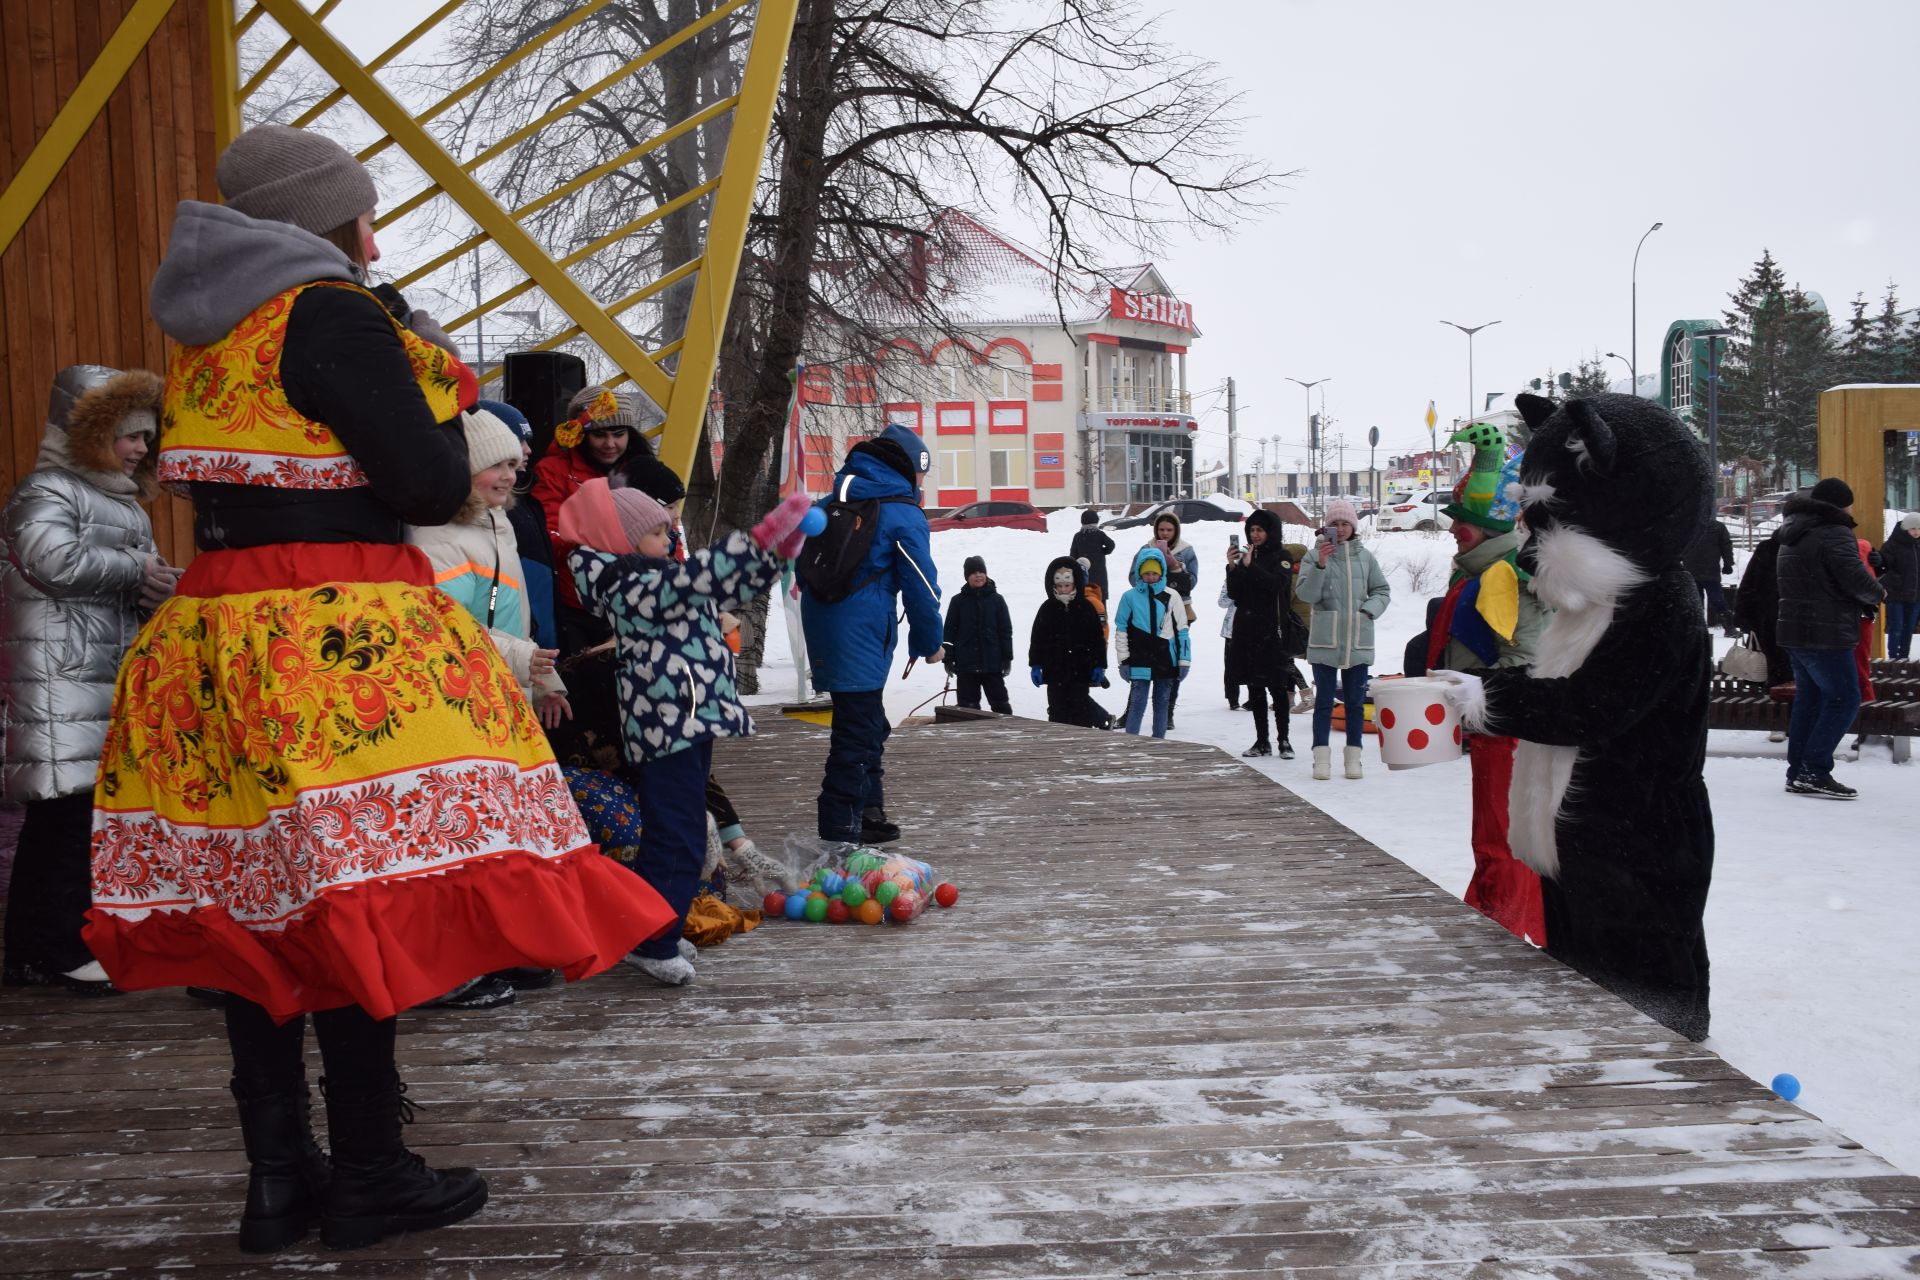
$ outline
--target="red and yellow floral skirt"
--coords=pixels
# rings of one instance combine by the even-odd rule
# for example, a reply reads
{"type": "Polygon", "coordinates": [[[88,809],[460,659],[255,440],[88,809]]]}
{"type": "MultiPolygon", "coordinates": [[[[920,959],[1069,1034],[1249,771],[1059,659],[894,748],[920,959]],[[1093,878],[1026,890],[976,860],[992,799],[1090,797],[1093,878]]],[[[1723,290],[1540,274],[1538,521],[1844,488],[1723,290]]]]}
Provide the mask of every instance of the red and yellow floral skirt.
{"type": "Polygon", "coordinates": [[[286,544],[201,555],[138,636],[122,664],[95,797],[92,907],[85,940],[119,987],[133,989],[192,984],[231,990],[281,1017],[353,1004],[384,1018],[486,972],[513,966],[560,968],[570,980],[598,972],[675,921],[674,912],[639,878],[597,853],[536,719],[483,627],[432,585],[429,562],[412,546],[286,544]]]}

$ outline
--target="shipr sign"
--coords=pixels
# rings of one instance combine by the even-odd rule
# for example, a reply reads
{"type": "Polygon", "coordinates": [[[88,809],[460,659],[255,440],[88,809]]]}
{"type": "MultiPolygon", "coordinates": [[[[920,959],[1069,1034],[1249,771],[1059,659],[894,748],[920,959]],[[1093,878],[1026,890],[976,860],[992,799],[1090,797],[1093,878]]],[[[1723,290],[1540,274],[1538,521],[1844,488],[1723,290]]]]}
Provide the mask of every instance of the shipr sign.
{"type": "Polygon", "coordinates": [[[1110,291],[1110,317],[1193,331],[1192,305],[1168,295],[1135,293],[1115,288],[1110,291]]]}
{"type": "Polygon", "coordinates": [[[1376,679],[1370,685],[1383,760],[1391,771],[1459,759],[1462,754],[1463,733],[1457,713],[1443,696],[1444,682],[1426,678],[1376,679]]]}

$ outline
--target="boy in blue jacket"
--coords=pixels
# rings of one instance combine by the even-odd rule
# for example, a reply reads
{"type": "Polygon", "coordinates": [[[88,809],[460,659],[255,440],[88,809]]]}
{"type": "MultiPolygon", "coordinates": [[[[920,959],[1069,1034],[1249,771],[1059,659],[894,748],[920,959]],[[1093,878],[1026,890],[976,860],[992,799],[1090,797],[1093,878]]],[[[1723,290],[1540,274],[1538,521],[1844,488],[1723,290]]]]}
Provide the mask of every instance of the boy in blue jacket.
{"type": "Polygon", "coordinates": [[[876,438],[854,446],[834,481],[833,500],[848,502],[907,497],[913,501],[880,502],[874,538],[854,578],[856,588],[842,600],[826,603],[802,584],[802,619],[814,687],[830,696],[833,708],[829,750],[817,807],[817,835],[829,844],[877,844],[899,838],[900,831],[885,812],[883,752],[891,727],[882,699],[897,638],[896,597],[904,604],[909,623],[908,652],[914,658],[937,664],[944,658],[940,595],[925,516],[918,503],[920,485],[930,465],[930,454],[917,435],[902,425],[892,423],[876,438]]]}
{"type": "Polygon", "coordinates": [[[1151,544],[1137,552],[1129,577],[1133,585],[1122,597],[1113,620],[1116,659],[1123,677],[1131,683],[1126,718],[1126,733],[1138,735],[1149,699],[1153,708],[1153,737],[1165,738],[1168,727],[1171,689],[1188,673],[1191,661],[1190,637],[1182,598],[1163,584],[1168,572],[1167,557],[1151,544]]]}

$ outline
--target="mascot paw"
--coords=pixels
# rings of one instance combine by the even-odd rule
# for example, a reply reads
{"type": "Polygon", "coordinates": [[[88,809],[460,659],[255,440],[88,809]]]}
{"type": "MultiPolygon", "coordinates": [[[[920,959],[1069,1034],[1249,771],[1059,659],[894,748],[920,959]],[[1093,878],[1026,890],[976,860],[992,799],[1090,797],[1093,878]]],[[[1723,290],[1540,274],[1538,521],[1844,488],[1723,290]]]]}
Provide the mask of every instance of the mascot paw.
{"type": "Polygon", "coordinates": [[[1487,714],[1485,685],[1479,677],[1459,671],[1441,669],[1429,672],[1429,677],[1443,683],[1442,693],[1448,702],[1460,715],[1463,727],[1470,732],[1485,732],[1487,714]]]}

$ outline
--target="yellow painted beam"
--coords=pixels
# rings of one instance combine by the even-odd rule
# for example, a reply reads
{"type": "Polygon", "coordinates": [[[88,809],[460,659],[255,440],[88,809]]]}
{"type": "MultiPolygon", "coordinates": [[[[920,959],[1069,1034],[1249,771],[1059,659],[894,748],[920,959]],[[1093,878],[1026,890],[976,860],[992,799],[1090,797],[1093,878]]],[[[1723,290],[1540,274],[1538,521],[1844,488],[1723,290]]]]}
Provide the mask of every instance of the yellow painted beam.
{"type": "MultiPolygon", "coordinates": [[[[653,363],[632,337],[550,257],[522,226],[451,156],[297,0],[258,0],[261,5],[403,150],[546,294],[621,369],[631,375],[642,390],[663,407],[672,401],[672,380],[653,363]]],[[[749,170],[757,174],[759,149],[749,170]]],[[[736,265],[740,245],[733,248],[736,265]]]]}
{"type": "Polygon", "coordinates": [[[0,252],[8,247],[33,212],[171,8],[175,0],[136,0],[49,126],[0,195],[0,252]]]}
{"type": "MultiPolygon", "coordinates": [[[[483,75],[469,81],[416,118],[414,122],[422,125],[436,118],[471,94],[489,83],[563,33],[606,6],[611,0],[590,0],[583,7],[572,12],[495,64],[483,75]]],[[[357,157],[364,163],[394,143],[393,129],[388,128],[389,135],[360,152],[357,157]]]]}
{"type": "Polygon", "coordinates": [[[606,89],[626,79],[751,2],[751,0],[727,0],[710,12],[681,29],[586,88],[581,90],[490,146],[467,162],[466,167],[471,172],[597,96],[606,89]]]}
{"type": "MultiPolygon", "coordinates": [[[[252,96],[267,79],[290,57],[297,47],[296,43],[290,40],[281,45],[239,89],[238,98],[243,101],[252,96]]],[[[341,0],[325,0],[313,16],[322,21],[338,6],[341,0]]]]}
{"type": "Polygon", "coordinates": [[[209,14],[209,34],[211,43],[210,84],[216,156],[225,150],[241,131],[240,102],[237,93],[239,82],[238,51],[239,30],[235,23],[232,0],[206,0],[209,14]]]}
{"type": "Polygon", "coordinates": [[[690,476],[746,238],[758,177],[767,149],[774,107],[779,93],[799,0],[761,0],[722,169],[708,224],[707,253],[693,292],[684,344],[675,373],[676,394],[667,410],[658,456],[684,480],[690,476]]]}
{"type": "MultiPolygon", "coordinates": [[[[397,41],[366,64],[367,71],[378,71],[432,30],[453,11],[461,6],[467,0],[446,0],[436,10],[397,41]]],[[[292,127],[304,128],[347,97],[344,91],[336,88],[292,122],[292,127]]]]}
{"type": "MultiPolygon", "coordinates": [[[[736,96],[719,100],[622,153],[622,164],[649,153],[732,110],[737,102],[736,96]]],[[[377,226],[396,220],[415,210],[443,190],[438,184],[430,184],[384,214],[377,226]]],[[[601,174],[610,171],[603,165],[592,172],[601,174]]],[[[475,167],[472,162],[464,168],[470,173],[475,167]]]]}

